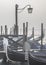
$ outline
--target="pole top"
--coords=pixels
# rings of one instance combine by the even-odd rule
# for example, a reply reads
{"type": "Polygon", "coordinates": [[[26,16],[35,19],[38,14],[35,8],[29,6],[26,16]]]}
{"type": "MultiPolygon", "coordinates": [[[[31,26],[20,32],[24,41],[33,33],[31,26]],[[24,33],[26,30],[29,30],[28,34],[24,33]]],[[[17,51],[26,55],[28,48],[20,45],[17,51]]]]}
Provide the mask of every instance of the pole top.
{"type": "Polygon", "coordinates": [[[18,7],[18,4],[16,4],[15,7],[18,7]]]}

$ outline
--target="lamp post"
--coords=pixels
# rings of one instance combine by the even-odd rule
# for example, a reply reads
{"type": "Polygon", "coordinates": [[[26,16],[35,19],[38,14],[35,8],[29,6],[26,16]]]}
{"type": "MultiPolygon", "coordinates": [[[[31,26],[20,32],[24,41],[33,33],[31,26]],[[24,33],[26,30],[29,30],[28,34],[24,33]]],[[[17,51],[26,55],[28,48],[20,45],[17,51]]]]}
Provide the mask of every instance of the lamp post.
{"type": "Polygon", "coordinates": [[[28,13],[32,13],[33,8],[31,8],[31,5],[27,5],[24,7],[20,9],[18,9],[18,5],[16,3],[15,8],[15,18],[16,16],[15,26],[14,33],[17,37],[18,35],[18,10],[21,10],[19,11],[23,10],[28,6],[29,6],[28,11],[28,13]]]}
{"type": "Polygon", "coordinates": [[[15,10],[15,15],[16,19],[15,26],[15,31],[14,31],[16,35],[17,37],[18,35],[18,20],[17,22],[18,18],[17,20],[18,9],[18,5],[16,3],[15,10]]]}

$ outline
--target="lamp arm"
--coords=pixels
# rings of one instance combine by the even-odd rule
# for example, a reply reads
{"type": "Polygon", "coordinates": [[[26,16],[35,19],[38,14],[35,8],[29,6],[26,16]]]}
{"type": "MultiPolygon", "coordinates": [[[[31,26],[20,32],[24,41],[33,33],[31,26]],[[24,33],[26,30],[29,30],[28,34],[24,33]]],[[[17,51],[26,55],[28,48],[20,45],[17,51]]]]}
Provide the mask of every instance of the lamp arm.
{"type": "Polygon", "coordinates": [[[26,5],[26,6],[20,9],[17,10],[24,10],[27,6],[31,7],[31,5],[26,5]]]}

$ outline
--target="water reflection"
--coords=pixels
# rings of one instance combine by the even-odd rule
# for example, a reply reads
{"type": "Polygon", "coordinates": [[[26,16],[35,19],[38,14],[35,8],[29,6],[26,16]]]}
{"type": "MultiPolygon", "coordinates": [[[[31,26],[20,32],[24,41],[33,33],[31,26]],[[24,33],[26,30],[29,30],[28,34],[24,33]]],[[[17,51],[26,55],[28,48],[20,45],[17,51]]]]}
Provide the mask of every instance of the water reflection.
{"type": "Polygon", "coordinates": [[[11,62],[6,62],[2,61],[1,63],[0,61],[0,65],[27,65],[27,63],[21,62],[13,62],[15,63],[11,62]]]}
{"type": "Polygon", "coordinates": [[[17,63],[5,62],[1,62],[0,65],[19,65],[17,63]]]}

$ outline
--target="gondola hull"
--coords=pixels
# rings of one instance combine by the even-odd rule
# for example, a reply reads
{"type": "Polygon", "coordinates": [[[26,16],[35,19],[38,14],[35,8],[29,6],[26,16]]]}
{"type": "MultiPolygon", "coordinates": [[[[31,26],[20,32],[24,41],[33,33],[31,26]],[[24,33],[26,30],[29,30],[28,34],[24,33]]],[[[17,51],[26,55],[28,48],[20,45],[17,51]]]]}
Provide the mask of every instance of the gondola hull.
{"type": "Polygon", "coordinates": [[[38,65],[36,64],[41,65],[46,65],[46,62],[41,59],[41,60],[36,57],[33,56],[32,58],[31,54],[29,54],[29,64],[32,65],[38,65]]]}
{"type": "Polygon", "coordinates": [[[10,60],[16,61],[25,62],[25,54],[19,51],[20,52],[16,51],[14,52],[12,49],[11,51],[8,47],[7,51],[8,57],[10,60]]]}
{"type": "MultiPolygon", "coordinates": [[[[27,62],[25,59],[25,55],[23,51],[23,53],[19,51],[14,51],[8,48],[7,50],[8,56],[9,59],[13,61],[18,61],[23,62],[27,62]]],[[[36,64],[41,65],[46,65],[46,60],[42,60],[42,58],[40,59],[37,57],[36,57],[29,53],[29,64],[32,65],[38,65],[36,64]]]]}

